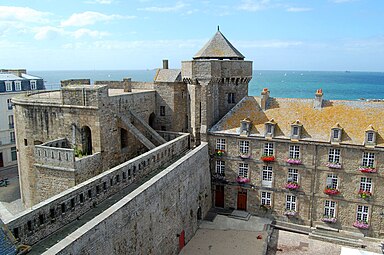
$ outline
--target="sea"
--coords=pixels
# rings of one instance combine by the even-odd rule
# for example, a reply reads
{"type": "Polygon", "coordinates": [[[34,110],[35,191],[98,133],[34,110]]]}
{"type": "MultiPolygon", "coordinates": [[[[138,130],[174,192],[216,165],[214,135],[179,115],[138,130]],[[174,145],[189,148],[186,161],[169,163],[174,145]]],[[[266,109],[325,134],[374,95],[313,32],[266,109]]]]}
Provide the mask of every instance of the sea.
{"type": "MultiPolygon", "coordinates": [[[[249,85],[249,96],[259,96],[263,88],[268,88],[272,97],[295,98],[313,98],[317,89],[322,89],[324,94],[324,99],[341,100],[361,100],[384,99],[384,72],[327,71],[300,71],[254,70],[252,79],[249,85]]],[[[29,73],[40,77],[44,79],[47,89],[59,89],[61,80],[81,78],[82,79],[90,79],[92,84],[95,81],[102,81],[121,80],[128,77],[135,81],[152,81],[157,70],[75,70],[73,71],[30,71],[29,73]]]]}

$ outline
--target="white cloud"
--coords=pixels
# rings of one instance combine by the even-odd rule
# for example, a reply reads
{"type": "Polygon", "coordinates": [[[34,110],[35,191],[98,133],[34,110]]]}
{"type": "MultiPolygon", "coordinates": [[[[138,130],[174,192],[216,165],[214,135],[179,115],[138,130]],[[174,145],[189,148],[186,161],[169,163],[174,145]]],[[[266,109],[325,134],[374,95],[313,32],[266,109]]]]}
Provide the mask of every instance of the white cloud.
{"type": "Polygon", "coordinates": [[[303,45],[303,42],[299,41],[290,41],[270,40],[261,40],[259,41],[240,41],[234,42],[234,46],[235,44],[237,48],[283,48],[294,47],[303,45]]]}
{"type": "Polygon", "coordinates": [[[312,8],[296,7],[290,7],[286,9],[286,11],[291,12],[305,12],[314,10],[312,8]]]}
{"type": "Polygon", "coordinates": [[[78,39],[82,37],[88,36],[89,37],[96,38],[100,38],[109,35],[109,33],[107,32],[99,31],[95,30],[91,30],[82,28],[70,33],[74,38],[78,39]]]}
{"type": "Polygon", "coordinates": [[[175,12],[180,10],[187,6],[189,6],[188,5],[180,1],[176,3],[172,6],[154,6],[142,8],[138,8],[138,10],[142,11],[155,12],[175,12]]]}
{"type": "Polygon", "coordinates": [[[62,29],[50,26],[43,26],[45,27],[40,27],[35,29],[36,31],[36,33],[34,37],[36,40],[40,40],[53,39],[62,34],[64,34],[64,30],[62,30],[62,29]]]}
{"type": "Polygon", "coordinates": [[[241,10],[250,11],[259,11],[270,7],[270,0],[243,0],[241,4],[239,5],[237,9],[241,10]]]}
{"type": "Polygon", "coordinates": [[[75,13],[71,15],[68,19],[61,22],[61,26],[65,27],[68,26],[77,26],[79,27],[88,25],[92,25],[98,22],[105,21],[110,21],[118,19],[132,19],[136,17],[134,16],[110,15],[106,15],[98,12],[86,11],[87,12],[79,13],[75,13]]]}
{"type": "Polygon", "coordinates": [[[47,26],[43,27],[35,28],[35,34],[34,38],[37,40],[41,40],[54,39],[61,36],[70,37],[77,39],[84,38],[82,37],[100,38],[109,35],[109,34],[110,33],[101,31],[86,29],[82,28],[74,31],[67,31],[62,28],[59,28],[50,26],[47,26]]]}
{"type": "Polygon", "coordinates": [[[5,6],[0,6],[0,20],[5,21],[17,21],[25,23],[25,22],[42,23],[48,22],[47,16],[51,15],[49,14],[51,13],[38,11],[37,10],[27,7],[5,6]]]}

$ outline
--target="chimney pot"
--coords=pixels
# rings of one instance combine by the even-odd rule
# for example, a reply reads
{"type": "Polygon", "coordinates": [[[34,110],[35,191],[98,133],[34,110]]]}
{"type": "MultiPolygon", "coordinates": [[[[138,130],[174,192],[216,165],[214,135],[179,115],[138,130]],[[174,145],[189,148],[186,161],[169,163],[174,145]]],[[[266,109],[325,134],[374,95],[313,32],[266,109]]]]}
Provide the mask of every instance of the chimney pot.
{"type": "Polygon", "coordinates": [[[168,69],[168,61],[169,60],[165,59],[163,61],[163,69],[168,69]]]}

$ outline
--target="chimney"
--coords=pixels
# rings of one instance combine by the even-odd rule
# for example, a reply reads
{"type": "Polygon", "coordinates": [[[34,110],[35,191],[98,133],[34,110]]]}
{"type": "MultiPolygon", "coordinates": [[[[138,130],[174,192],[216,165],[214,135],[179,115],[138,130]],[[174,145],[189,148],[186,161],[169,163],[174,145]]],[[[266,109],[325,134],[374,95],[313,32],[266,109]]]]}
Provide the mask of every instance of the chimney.
{"type": "Polygon", "coordinates": [[[132,87],[131,78],[123,78],[124,92],[132,92],[132,87]]]}
{"type": "Polygon", "coordinates": [[[262,110],[267,110],[268,106],[269,95],[270,93],[268,89],[269,88],[264,88],[262,92],[261,93],[261,106],[262,110]]]}
{"type": "Polygon", "coordinates": [[[314,109],[320,109],[322,108],[323,100],[323,94],[322,89],[318,89],[315,94],[314,107],[314,109]]]}
{"type": "Polygon", "coordinates": [[[163,69],[168,69],[168,60],[164,59],[163,62],[163,69]]]}

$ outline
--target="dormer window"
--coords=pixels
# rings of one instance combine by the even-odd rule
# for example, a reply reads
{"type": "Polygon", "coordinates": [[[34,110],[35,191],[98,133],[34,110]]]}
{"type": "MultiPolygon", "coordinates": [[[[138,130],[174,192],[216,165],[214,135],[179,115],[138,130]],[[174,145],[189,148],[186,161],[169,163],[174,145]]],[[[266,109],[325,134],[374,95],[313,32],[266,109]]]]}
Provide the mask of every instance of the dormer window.
{"type": "Polygon", "coordinates": [[[342,131],[342,127],[338,124],[340,123],[336,123],[334,127],[332,127],[331,132],[331,142],[341,142],[342,131]]]}
{"type": "Polygon", "coordinates": [[[300,139],[301,135],[301,131],[302,125],[299,120],[297,120],[291,124],[291,139],[300,139]]]}
{"type": "Polygon", "coordinates": [[[246,118],[240,122],[240,135],[243,136],[249,136],[251,127],[251,123],[250,119],[246,118]]]}
{"type": "Polygon", "coordinates": [[[274,137],[276,123],[273,118],[271,120],[265,123],[265,137],[269,137],[270,138],[274,137]]]}
{"type": "Polygon", "coordinates": [[[373,127],[371,124],[366,130],[365,133],[365,145],[371,146],[375,146],[376,144],[376,138],[377,132],[373,127]]]}

